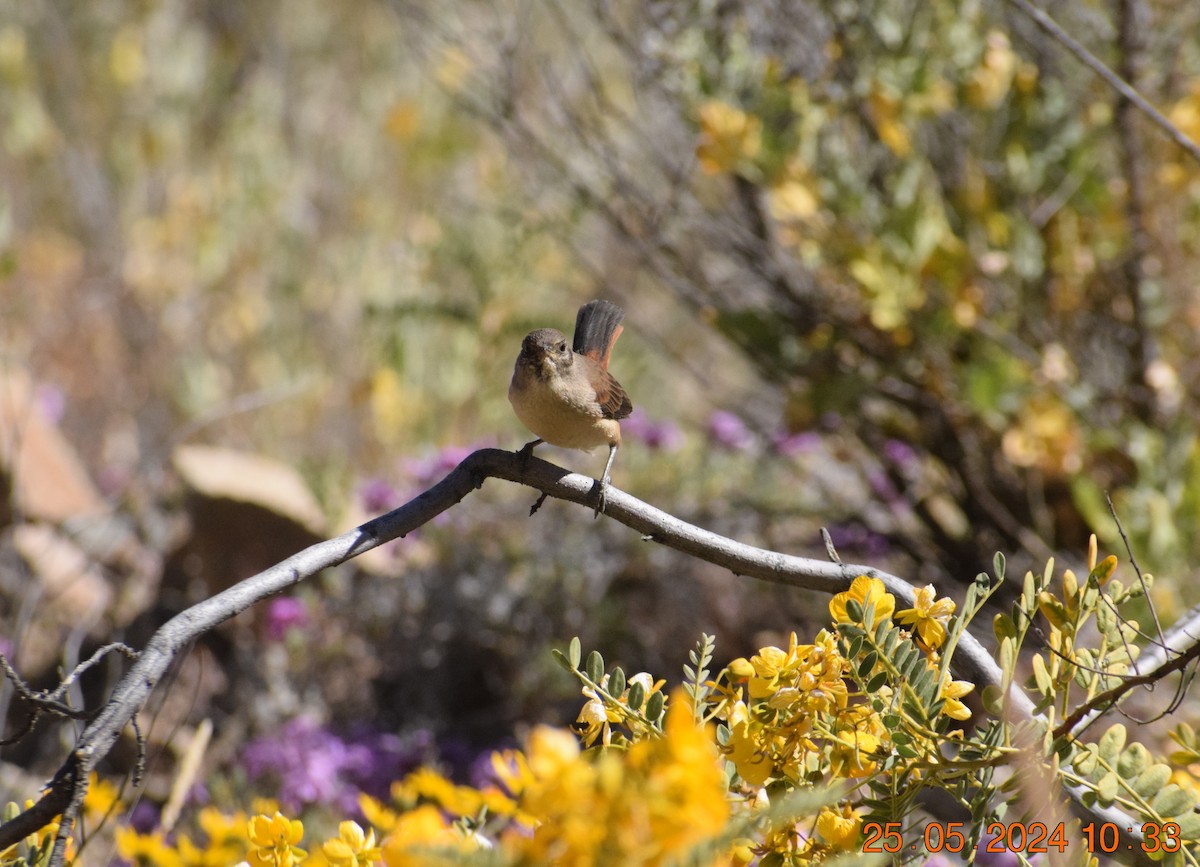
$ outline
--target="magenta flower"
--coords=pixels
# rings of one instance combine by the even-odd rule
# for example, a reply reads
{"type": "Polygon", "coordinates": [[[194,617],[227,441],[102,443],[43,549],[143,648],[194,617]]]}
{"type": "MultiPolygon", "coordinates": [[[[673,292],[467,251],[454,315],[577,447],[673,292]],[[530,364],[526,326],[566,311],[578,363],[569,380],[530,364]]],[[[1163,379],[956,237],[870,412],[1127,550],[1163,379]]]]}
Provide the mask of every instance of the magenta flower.
{"type": "Polygon", "coordinates": [[[622,432],[629,439],[639,441],[652,449],[673,450],[682,445],[683,435],[677,424],[669,420],[654,421],[639,407],[633,410],[632,414],[621,422],[622,432]]]}
{"type": "Polygon", "coordinates": [[[291,629],[301,629],[309,624],[309,614],[306,604],[301,600],[294,597],[277,597],[268,603],[265,620],[265,626],[268,638],[273,641],[282,641],[291,629]]]}
{"type": "Polygon", "coordinates": [[[810,431],[795,433],[779,433],[773,439],[772,444],[776,453],[783,457],[793,457],[800,454],[811,452],[819,448],[821,441],[820,434],[810,431]]]}
{"type": "Polygon", "coordinates": [[[359,816],[358,793],[363,792],[377,798],[386,797],[391,783],[402,778],[416,768],[438,758],[432,736],[425,732],[417,732],[405,738],[386,733],[369,732],[343,737],[308,719],[298,718],[287,723],[273,735],[249,742],[241,749],[241,763],[251,780],[263,778],[272,786],[285,810],[296,812],[312,803],[329,806],[348,816],[359,816]]]}
{"type": "Polygon", "coordinates": [[[373,514],[390,511],[400,504],[401,498],[399,491],[393,485],[381,478],[374,478],[366,481],[360,485],[358,492],[364,510],[368,513],[373,514]]]}
{"type": "Polygon", "coordinates": [[[734,414],[723,410],[717,410],[710,416],[708,425],[711,438],[720,446],[733,451],[745,451],[754,445],[754,436],[741,418],[734,414]]]}

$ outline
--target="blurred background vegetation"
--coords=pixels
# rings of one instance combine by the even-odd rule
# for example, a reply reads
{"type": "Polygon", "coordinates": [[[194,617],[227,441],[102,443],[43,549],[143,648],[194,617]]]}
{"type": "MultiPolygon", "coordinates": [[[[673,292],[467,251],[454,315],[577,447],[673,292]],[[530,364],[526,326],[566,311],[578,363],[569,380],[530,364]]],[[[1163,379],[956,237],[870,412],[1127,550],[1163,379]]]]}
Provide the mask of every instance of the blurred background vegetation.
{"type": "MultiPolygon", "coordinates": [[[[102,0],[86,3],[0,1],[0,471],[10,496],[0,515],[0,648],[39,683],[108,639],[140,644],[164,618],[318,538],[406,500],[479,444],[517,449],[527,438],[504,398],[520,338],[534,326],[570,327],[579,303],[605,296],[628,310],[612,368],[638,406],[615,469],[615,485],[689,521],[778,551],[824,557],[823,526],[845,560],[884,567],[954,596],[1002,549],[1016,578],[1051,555],[1078,567],[1089,532],[1124,553],[1104,496],[1109,494],[1141,564],[1160,576],[1154,599],[1168,620],[1190,603],[1200,515],[1200,294],[1197,290],[1200,167],[1013,7],[1003,2],[534,2],[102,0]]],[[[228,768],[242,744],[300,716],[336,730],[431,731],[474,747],[501,742],[523,723],[569,720],[579,699],[546,650],[576,634],[627,668],[673,677],[700,631],[715,632],[723,659],[816,627],[827,600],[751,583],[644,543],[623,528],[558,502],[527,518],[534,493],[493,482],[431,527],[300,589],[290,605],[259,606],[194,649],[147,715],[162,790],[174,761],[161,749],[205,718],[216,722],[207,769],[228,768]]],[[[1186,133],[1200,138],[1200,5],[1140,0],[1049,4],[1062,26],[1132,81],[1186,133]]],[[[57,757],[64,732],[45,726],[0,757],[35,772],[57,757]]],[[[594,476],[604,458],[548,449],[543,456],[594,476]]],[[[98,702],[117,670],[85,677],[77,700],[98,702]]],[[[0,702],[11,729],[26,713],[7,691],[0,702]]]]}

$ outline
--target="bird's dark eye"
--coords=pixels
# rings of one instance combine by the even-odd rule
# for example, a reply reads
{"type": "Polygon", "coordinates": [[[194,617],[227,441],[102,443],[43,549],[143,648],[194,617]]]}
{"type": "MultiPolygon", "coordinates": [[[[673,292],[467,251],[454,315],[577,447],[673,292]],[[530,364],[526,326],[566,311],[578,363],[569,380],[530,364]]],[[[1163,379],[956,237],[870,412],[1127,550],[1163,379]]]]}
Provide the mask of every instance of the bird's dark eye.
{"type": "Polygon", "coordinates": [[[557,349],[561,353],[565,353],[567,349],[567,345],[565,341],[561,341],[558,345],[557,349]]]}

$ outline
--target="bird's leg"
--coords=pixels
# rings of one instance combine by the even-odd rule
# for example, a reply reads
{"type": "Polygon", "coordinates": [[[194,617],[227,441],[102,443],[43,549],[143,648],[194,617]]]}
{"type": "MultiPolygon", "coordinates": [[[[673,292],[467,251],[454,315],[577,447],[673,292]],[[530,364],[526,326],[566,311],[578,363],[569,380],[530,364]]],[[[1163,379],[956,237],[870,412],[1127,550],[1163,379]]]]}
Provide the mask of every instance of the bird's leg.
{"type": "MultiPolygon", "coordinates": [[[[539,438],[525,444],[517,453],[522,461],[523,468],[527,468],[533,454],[533,449],[538,445],[545,441],[539,438]]],[[[532,517],[538,510],[546,499],[547,494],[543,492],[536,502],[530,509],[529,515],[532,517]]]]}
{"type": "Polygon", "coordinates": [[[539,438],[525,444],[517,453],[519,457],[523,460],[526,466],[533,455],[533,449],[538,445],[545,441],[539,438]]]}
{"type": "Polygon", "coordinates": [[[597,503],[595,510],[594,517],[598,518],[599,514],[605,510],[606,502],[606,490],[611,481],[610,471],[613,464],[618,447],[617,443],[609,443],[609,453],[605,468],[602,476],[597,482],[597,503]]]}

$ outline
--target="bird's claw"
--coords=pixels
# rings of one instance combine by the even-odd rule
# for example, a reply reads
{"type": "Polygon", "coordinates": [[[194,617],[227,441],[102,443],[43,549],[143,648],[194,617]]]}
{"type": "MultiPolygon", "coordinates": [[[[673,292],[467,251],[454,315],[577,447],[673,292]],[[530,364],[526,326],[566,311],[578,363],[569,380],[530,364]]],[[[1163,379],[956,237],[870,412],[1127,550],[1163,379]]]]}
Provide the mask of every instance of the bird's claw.
{"type": "Polygon", "coordinates": [[[596,480],[595,490],[596,502],[594,514],[594,519],[598,518],[600,514],[606,510],[607,500],[607,492],[611,479],[607,476],[600,479],[596,480]]]}

